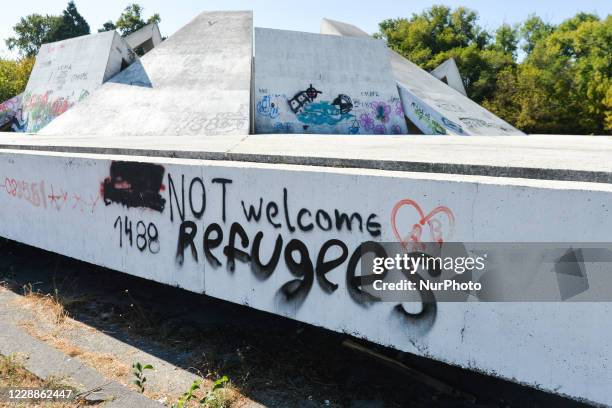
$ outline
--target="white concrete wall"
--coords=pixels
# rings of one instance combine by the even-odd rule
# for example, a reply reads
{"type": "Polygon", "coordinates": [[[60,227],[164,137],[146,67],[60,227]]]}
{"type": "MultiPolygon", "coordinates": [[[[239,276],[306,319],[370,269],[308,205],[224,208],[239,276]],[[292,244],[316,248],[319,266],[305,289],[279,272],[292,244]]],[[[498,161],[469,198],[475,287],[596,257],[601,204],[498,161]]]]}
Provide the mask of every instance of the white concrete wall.
{"type": "Polygon", "coordinates": [[[73,38],[53,43],[44,44],[38,54],[23,97],[23,120],[21,124],[26,132],[37,132],[78,102],[83,100],[106,80],[120,71],[122,58],[129,64],[134,60],[134,56],[116,32],[112,31],[73,38]]]}
{"type": "MultiPolygon", "coordinates": [[[[609,184],[544,181],[260,164],[232,162],[22,152],[6,150],[0,151],[0,235],[49,250],[152,280],[173,285],[367,339],[396,348],[589,401],[612,405],[612,373],[609,317],[612,305],[607,303],[541,303],[537,304],[439,303],[418,317],[400,314],[395,303],[364,304],[349,286],[348,258],[324,276],[337,287],[326,286],[314,271],[322,245],[333,238],[345,243],[349,258],[363,241],[396,241],[395,228],[401,237],[421,219],[415,206],[402,205],[393,220],[392,208],[403,199],[413,199],[426,215],[441,206],[449,208],[438,217],[442,239],[449,241],[506,241],[593,242],[610,240],[612,188],[609,184]],[[261,232],[261,263],[268,263],[278,239],[281,251],[277,266],[265,270],[237,255],[233,272],[223,249],[229,245],[232,227],[237,231],[244,230],[248,242],[236,235],[233,246],[250,254],[261,232]],[[362,215],[363,228],[327,227],[326,214],[334,218],[334,211],[362,215]],[[287,246],[306,250],[303,272],[290,269],[285,256],[287,246]],[[205,255],[205,244],[222,266],[205,255]],[[261,215],[248,217],[251,204],[258,215],[261,201],[261,215]],[[294,297],[282,292],[290,281],[294,297]],[[184,237],[193,236],[193,249],[189,239],[180,241],[181,229],[184,237]]],[[[324,259],[341,256],[340,247],[333,247],[324,259]]],[[[297,262],[298,253],[290,253],[297,262]]]]}
{"type": "Polygon", "coordinates": [[[255,133],[370,134],[407,134],[407,129],[400,100],[392,75],[386,48],[380,40],[348,38],[290,31],[255,28],[254,96],[255,133]]]}

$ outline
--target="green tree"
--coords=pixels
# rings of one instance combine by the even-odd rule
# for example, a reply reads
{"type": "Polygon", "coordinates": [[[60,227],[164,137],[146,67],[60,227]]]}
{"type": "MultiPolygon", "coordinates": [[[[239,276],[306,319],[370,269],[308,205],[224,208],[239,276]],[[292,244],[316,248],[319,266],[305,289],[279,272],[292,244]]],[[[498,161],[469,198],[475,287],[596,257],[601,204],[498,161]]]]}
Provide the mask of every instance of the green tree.
{"type": "Polygon", "coordinates": [[[6,39],[6,45],[11,50],[17,49],[22,56],[29,57],[36,55],[42,44],[50,42],[58,41],[90,33],[89,25],[85,20],[78,12],[74,2],[70,1],[64,11],[62,16],[32,14],[21,18],[19,22],[13,28],[17,36],[6,39]]]}
{"type": "Polygon", "coordinates": [[[116,30],[116,28],[115,24],[111,21],[110,20],[104,23],[102,28],[98,29],[98,32],[104,32],[109,31],[116,30]]]}
{"type": "Polygon", "coordinates": [[[502,53],[511,55],[514,57],[516,56],[516,52],[518,48],[519,36],[519,30],[515,27],[513,27],[507,24],[504,24],[498,28],[495,35],[495,42],[493,46],[494,49],[502,52],[502,53]]]}
{"type": "Polygon", "coordinates": [[[35,56],[43,43],[49,42],[54,32],[61,23],[61,18],[57,16],[34,14],[21,18],[19,22],[13,28],[16,34],[16,37],[10,37],[5,41],[9,50],[17,49],[21,55],[28,57],[35,56]]]}
{"type": "Polygon", "coordinates": [[[530,54],[534,49],[536,44],[544,39],[553,32],[554,26],[546,23],[539,17],[532,14],[528,18],[521,26],[519,33],[523,43],[522,48],[525,53],[530,54]]]}
{"type": "Polygon", "coordinates": [[[451,57],[455,58],[463,79],[468,96],[477,102],[490,98],[495,92],[498,74],[502,70],[514,64],[514,54],[516,50],[517,36],[516,30],[510,27],[498,31],[495,42],[491,42],[493,37],[479,26],[477,13],[462,7],[453,10],[445,6],[434,6],[419,14],[413,14],[412,17],[386,20],[379,24],[380,31],[374,36],[384,39],[391,48],[426,70],[432,70],[447,59],[451,57]]]}
{"type": "MultiPolygon", "coordinates": [[[[138,30],[148,24],[153,23],[159,23],[161,19],[158,13],[155,13],[145,21],[142,17],[143,8],[139,5],[134,3],[127,6],[114,25],[116,29],[120,32],[121,36],[124,37],[138,30]]],[[[107,24],[109,28],[112,26],[112,22],[107,22],[102,30],[106,32],[107,24]]]]}
{"type": "Polygon", "coordinates": [[[0,59],[0,103],[17,95],[24,91],[31,71],[34,63],[34,58],[32,57],[19,59],[18,61],[10,60],[0,59]]]}
{"type": "Polygon", "coordinates": [[[434,6],[420,14],[413,14],[411,18],[404,18],[385,20],[379,24],[380,32],[374,36],[384,39],[390,48],[403,55],[418,65],[433,70],[431,59],[441,52],[446,52],[454,49],[474,46],[478,49],[483,49],[489,41],[489,34],[477,25],[478,16],[475,12],[462,7],[453,11],[445,6],[434,6]]]}
{"type": "MultiPolygon", "coordinates": [[[[555,27],[545,36],[540,36],[533,42],[531,51],[522,63],[513,70],[506,70],[499,75],[497,92],[491,99],[485,102],[485,106],[517,126],[531,133],[594,134],[611,133],[612,78],[612,15],[603,20],[591,14],[581,13],[555,27]]],[[[530,18],[525,24],[531,24],[534,18],[530,18]]]]}
{"type": "Polygon", "coordinates": [[[61,24],[57,28],[52,34],[54,42],[83,35],[90,34],[90,26],[78,11],[74,2],[75,1],[69,1],[67,7],[63,12],[61,24]]]}

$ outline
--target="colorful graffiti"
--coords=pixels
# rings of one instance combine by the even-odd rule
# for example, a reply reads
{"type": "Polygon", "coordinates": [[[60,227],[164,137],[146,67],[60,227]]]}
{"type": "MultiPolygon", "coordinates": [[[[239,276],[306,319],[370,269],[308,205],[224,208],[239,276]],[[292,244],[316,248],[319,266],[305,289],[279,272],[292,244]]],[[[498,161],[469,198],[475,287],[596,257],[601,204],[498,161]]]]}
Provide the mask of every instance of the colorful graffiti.
{"type": "Polygon", "coordinates": [[[21,116],[14,127],[14,130],[24,132],[37,132],[53,120],[71,108],[74,104],[83,100],[89,95],[89,91],[83,89],[78,94],[73,91],[72,94],[54,97],[53,91],[47,91],[43,94],[24,93],[22,103],[22,109],[21,116]]]}
{"type": "Polygon", "coordinates": [[[344,113],[337,107],[325,101],[308,104],[305,106],[301,112],[297,116],[298,120],[303,123],[308,124],[322,125],[325,124],[334,126],[341,121],[354,117],[355,116],[348,113],[344,113]]]}
{"type": "Polygon", "coordinates": [[[18,119],[20,119],[21,115],[22,95],[18,95],[12,98],[11,98],[0,104],[0,128],[12,122],[12,126],[19,125],[18,119]]]}
{"type": "Polygon", "coordinates": [[[68,97],[63,97],[52,98],[53,91],[48,91],[43,94],[33,94],[25,93],[23,100],[23,108],[27,123],[26,127],[28,131],[35,132],[39,130],[46,125],[56,117],[60,115],[70,108],[75,103],[70,101],[68,97]]]}
{"type": "Polygon", "coordinates": [[[431,129],[432,133],[439,135],[444,135],[448,134],[445,128],[439,123],[433,119],[429,113],[425,112],[423,108],[414,102],[412,102],[411,107],[414,113],[418,119],[431,129]]]}
{"type": "Polygon", "coordinates": [[[383,100],[377,91],[363,91],[354,99],[346,93],[338,93],[334,98],[324,98],[325,92],[316,88],[312,83],[307,88],[296,93],[293,97],[289,98],[284,94],[272,94],[266,89],[259,89],[260,97],[256,103],[256,131],[260,133],[287,133],[302,132],[309,133],[380,134],[399,134],[406,133],[406,128],[403,109],[399,98],[393,97],[388,100],[383,100]],[[366,100],[362,98],[376,98],[373,100],[366,100]]]}

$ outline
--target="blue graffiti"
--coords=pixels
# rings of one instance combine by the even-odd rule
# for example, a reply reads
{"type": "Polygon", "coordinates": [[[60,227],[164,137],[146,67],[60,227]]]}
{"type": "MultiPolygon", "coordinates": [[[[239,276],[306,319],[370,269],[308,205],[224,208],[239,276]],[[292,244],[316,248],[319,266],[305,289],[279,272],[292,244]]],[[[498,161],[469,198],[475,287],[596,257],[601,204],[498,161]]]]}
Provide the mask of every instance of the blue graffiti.
{"type": "Polygon", "coordinates": [[[444,117],[442,117],[442,121],[445,126],[450,129],[460,134],[465,134],[465,133],[461,126],[450,120],[444,117]]]}
{"type": "Polygon", "coordinates": [[[297,116],[299,121],[303,123],[317,125],[335,125],[343,120],[347,120],[354,117],[354,115],[344,112],[337,106],[331,104],[327,101],[323,101],[321,102],[311,103],[304,106],[303,110],[297,116]]]}
{"type": "Polygon", "coordinates": [[[360,130],[360,128],[359,121],[355,119],[354,121],[353,119],[351,126],[348,127],[349,134],[358,134],[360,130]]]}
{"type": "Polygon", "coordinates": [[[273,126],[274,132],[279,133],[293,133],[293,125],[289,122],[275,122],[273,126]]]}
{"type": "Polygon", "coordinates": [[[257,104],[257,112],[261,115],[268,116],[273,119],[279,116],[279,108],[275,103],[271,101],[270,95],[265,95],[257,104]]]}

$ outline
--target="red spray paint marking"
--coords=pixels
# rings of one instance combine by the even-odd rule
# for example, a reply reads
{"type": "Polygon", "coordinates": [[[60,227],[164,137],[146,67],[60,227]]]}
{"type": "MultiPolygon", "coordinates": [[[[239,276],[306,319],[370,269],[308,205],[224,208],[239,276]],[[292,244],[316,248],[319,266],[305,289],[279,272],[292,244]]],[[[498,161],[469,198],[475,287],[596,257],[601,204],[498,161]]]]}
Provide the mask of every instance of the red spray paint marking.
{"type": "Polygon", "coordinates": [[[454,228],[455,218],[452,211],[447,206],[438,206],[426,215],[419,205],[414,200],[408,199],[404,199],[395,204],[392,210],[391,221],[393,231],[396,238],[408,252],[408,243],[420,244],[424,226],[427,224],[432,240],[440,244],[444,242],[444,235],[442,229],[442,223],[434,217],[440,214],[447,216],[449,222],[450,230],[446,236],[450,236],[454,228]],[[405,206],[409,206],[414,208],[418,212],[420,219],[413,225],[409,234],[403,237],[400,233],[397,223],[397,215],[400,209],[405,206]]]}

